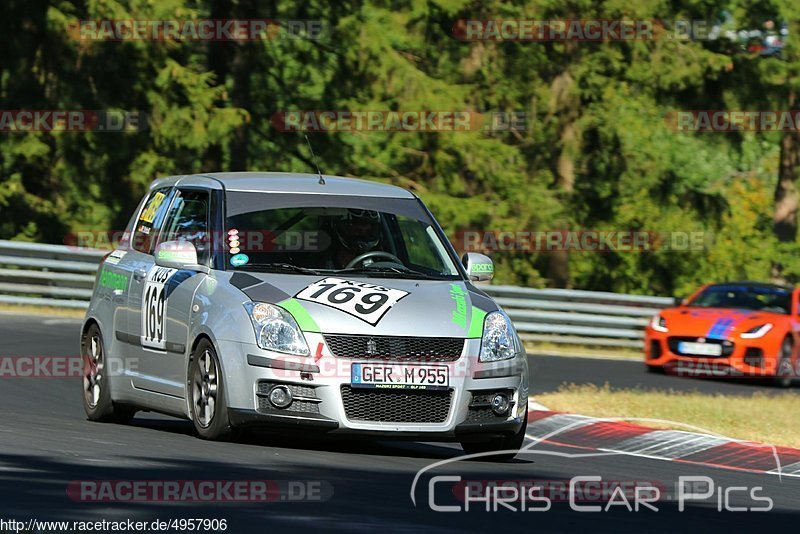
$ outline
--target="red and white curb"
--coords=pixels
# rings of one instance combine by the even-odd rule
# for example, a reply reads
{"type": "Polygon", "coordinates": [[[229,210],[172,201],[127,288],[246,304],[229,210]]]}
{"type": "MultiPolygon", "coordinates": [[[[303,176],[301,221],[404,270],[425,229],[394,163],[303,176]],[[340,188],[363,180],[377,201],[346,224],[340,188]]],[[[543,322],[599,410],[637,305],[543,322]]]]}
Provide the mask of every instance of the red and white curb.
{"type": "Polygon", "coordinates": [[[529,412],[527,437],[534,442],[669,461],[800,478],[800,450],[740,440],[712,434],[674,430],[660,430],[639,425],[613,418],[597,418],[537,409],[529,412]]]}

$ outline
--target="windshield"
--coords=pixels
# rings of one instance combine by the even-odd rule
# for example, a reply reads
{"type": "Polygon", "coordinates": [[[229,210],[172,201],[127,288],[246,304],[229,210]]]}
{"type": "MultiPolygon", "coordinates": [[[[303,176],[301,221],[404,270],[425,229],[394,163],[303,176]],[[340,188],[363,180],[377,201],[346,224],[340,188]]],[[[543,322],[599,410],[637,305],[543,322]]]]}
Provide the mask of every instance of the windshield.
{"type": "Polygon", "coordinates": [[[734,285],[718,285],[706,288],[689,303],[690,306],[703,307],[730,308],[754,310],[785,314],[789,314],[791,309],[791,290],[770,286],[734,285]]]}
{"type": "Polygon", "coordinates": [[[230,192],[227,197],[228,215],[227,223],[228,263],[234,270],[314,274],[342,274],[351,273],[366,276],[429,279],[459,279],[460,275],[427,212],[417,199],[380,199],[323,195],[230,192]]]}

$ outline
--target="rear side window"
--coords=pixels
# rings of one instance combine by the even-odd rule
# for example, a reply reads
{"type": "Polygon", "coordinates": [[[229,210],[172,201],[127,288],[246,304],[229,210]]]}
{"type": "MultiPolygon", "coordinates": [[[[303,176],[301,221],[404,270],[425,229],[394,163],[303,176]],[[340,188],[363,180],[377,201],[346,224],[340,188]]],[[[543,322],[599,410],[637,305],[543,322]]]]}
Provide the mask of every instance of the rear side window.
{"type": "Polygon", "coordinates": [[[152,192],[147,200],[137,221],[134,228],[133,241],[132,245],[133,249],[146,254],[152,254],[154,243],[169,206],[170,194],[170,188],[164,188],[152,192]]]}
{"type": "Polygon", "coordinates": [[[209,222],[209,196],[206,191],[184,190],[177,193],[172,203],[161,233],[160,242],[173,241],[188,241],[194,245],[198,256],[198,263],[207,266],[210,254],[209,222]]]}

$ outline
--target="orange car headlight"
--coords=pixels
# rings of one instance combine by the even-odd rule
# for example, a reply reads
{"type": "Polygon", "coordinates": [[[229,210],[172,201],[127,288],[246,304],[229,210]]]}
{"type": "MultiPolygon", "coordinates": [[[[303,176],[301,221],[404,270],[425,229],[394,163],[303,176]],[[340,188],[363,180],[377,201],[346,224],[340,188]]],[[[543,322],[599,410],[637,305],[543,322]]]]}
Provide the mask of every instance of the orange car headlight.
{"type": "Polygon", "coordinates": [[[669,332],[666,324],[666,319],[659,314],[657,314],[652,317],[650,324],[651,328],[659,332],[669,332]]]}
{"type": "Polygon", "coordinates": [[[741,338],[746,339],[750,339],[761,338],[766,334],[773,328],[773,324],[769,323],[766,323],[752,328],[741,334],[741,338]]]}

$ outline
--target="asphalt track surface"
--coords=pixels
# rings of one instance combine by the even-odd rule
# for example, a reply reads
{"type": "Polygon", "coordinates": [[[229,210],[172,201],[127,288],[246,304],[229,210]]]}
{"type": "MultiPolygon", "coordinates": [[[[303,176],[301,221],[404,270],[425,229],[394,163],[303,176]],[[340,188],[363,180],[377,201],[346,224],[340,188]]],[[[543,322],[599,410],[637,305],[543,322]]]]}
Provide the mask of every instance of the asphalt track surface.
{"type": "MultiPolygon", "coordinates": [[[[542,355],[537,354],[529,357],[532,389],[533,394],[556,391],[561,385],[569,383],[602,385],[607,384],[613,389],[634,389],[687,392],[697,392],[708,394],[751,395],[756,392],[767,394],[785,394],[787,390],[774,387],[765,380],[757,378],[701,378],[662,374],[647,372],[643,361],[588,358],[542,355]]],[[[790,392],[800,391],[796,380],[790,392]]]]}
{"type": "MultiPolygon", "coordinates": [[[[682,529],[742,532],[773,527],[796,529],[800,516],[800,480],[622,455],[579,457],[584,451],[539,444],[511,463],[499,464],[482,460],[460,461],[461,449],[453,444],[343,441],[317,436],[299,438],[268,434],[248,437],[232,443],[205,442],[194,437],[190,423],[143,412],[128,426],[87,422],[81,407],[79,381],[74,378],[5,378],[0,381],[0,404],[4,421],[0,427],[0,519],[90,521],[105,520],[146,520],[196,517],[227,519],[229,532],[265,532],[267,528],[405,532],[429,529],[453,532],[534,532],[672,532],[682,529]],[[702,503],[690,502],[682,513],[674,501],[657,502],[658,512],[645,509],[632,513],[622,506],[608,512],[577,513],[565,502],[555,502],[546,512],[488,511],[478,502],[467,512],[436,512],[429,509],[429,481],[436,475],[460,476],[465,480],[567,480],[575,476],[600,475],[605,481],[652,481],[668,489],[682,476],[709,476],[717,488],[761,487],[757,494],[771,498],[775,504],[770,512],[718,512],[716,497],[702,503]],[[317,502],[227,503],[109,503],[75,502],[65,491],[72,480],[275,480],[322,481],[326,499],[317,502]],[[418,471],[440,460],[448,463],[423,473],[416,490],[416,507],[411,499],[411,486],[418,471]]],[[[79,321],[0,314],[0,356],[71,356],[77,354],[79,321]]],[[[565,360],[565,376],[550,376],[560,364],[543,357],[534,364],[534,382],[538,388],[556,387],[563,381],[611,381],[617,379],[651,385],[665,377],[645,375],[640,366],[622,362],[565,360]]],[[[440,483],[432,494],[436,504],[459,505],[449,484],[440,483]]],[[[735,492],[728,504],[743,506],[763,505],[735,492]]],[[[698,388],[729,386],[703,382],[698,388]]]]}

